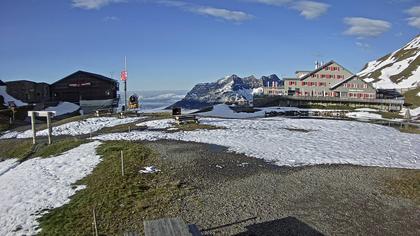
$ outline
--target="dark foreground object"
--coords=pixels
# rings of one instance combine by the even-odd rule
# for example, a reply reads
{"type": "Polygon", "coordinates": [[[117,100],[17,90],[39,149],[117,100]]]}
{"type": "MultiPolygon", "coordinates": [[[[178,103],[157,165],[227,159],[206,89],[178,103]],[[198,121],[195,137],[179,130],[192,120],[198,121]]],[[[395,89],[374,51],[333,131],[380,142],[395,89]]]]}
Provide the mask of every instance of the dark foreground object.
{"type": "Polygon", "coordinates": [[[145,236],[201,236],[201,234],[198,230],[195,225],[189,225],[185,224],[183,220],[179,218],[165,218],[161,219],[149,221],[145,221],[144,224],[145,236]]]}

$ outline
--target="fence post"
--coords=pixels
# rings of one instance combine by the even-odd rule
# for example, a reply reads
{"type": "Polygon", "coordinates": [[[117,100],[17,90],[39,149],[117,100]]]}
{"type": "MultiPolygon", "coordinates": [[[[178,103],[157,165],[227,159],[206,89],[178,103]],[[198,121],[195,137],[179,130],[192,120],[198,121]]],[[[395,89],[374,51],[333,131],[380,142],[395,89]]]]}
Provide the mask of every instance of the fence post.
{"type": "Polygon", "coordinates": [[[93,208],[93,219],[94,223],[93,221],[94,224],[95,236],[98,236],[98,231],[96,217],[95,208],[93,208]]]}
{"type": "Polygon", "coordinates": [[[47,113],[47,121],[48,137],[48,144],[51,145],[52,141],[52,131],[51,122],[51,118],[50,113],[47,113]]]}
{"type": "Polygon", "coordinates": [[[121,151],[121,171],[123,177],[124,175],[124,157],[122,149],[121,151]]]}
{"type": "Polygon", "coordinates": [[[32,112],[30,113],[31,117],[31,125],[33,137],[33,143],[35,146],[36,142],[36,137],[35,122],[35,112],[32,112]]]}

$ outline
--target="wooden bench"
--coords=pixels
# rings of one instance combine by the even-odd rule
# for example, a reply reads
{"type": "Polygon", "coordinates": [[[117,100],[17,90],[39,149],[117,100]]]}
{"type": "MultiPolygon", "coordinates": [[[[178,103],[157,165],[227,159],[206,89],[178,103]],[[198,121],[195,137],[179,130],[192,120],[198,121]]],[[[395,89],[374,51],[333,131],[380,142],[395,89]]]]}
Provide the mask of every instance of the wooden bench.
{"type": "Polygon", "coordinates": [[[182,219],[178,218],[164,218],[156,220],[148,221],[144,221],[144,226],[145,236],[203,236],[195,225],[187,225],[182,219]]]}

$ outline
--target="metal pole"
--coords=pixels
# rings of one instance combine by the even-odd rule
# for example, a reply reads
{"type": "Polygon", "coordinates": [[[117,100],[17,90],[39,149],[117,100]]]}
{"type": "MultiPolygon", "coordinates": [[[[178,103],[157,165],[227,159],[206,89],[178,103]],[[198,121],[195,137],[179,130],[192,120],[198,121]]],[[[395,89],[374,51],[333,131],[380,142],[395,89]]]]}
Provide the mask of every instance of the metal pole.
{"type": "Polygon", "coordinates": [[[31,112],[30,115],[31,113],[31,124],[33,136],[33,143],[35,146],[36,142],[36,137],[35,122],[35,112],[31,112]]]}
{"type": "Polygon", "coordinates": [[[47,121],[48,137],[48,144],[51,145],[52,141],[51,139],[52,133],[51,120],[50,113],[47,113],[47,121]]]}
{"type": "Polygon", "coordinates": [[[128,77],[127,66],[127,59],[125,55],[125,60],[124,65],[125,63],[124,67],[125,65],[124,69],[126,74],[127,72],[127,77],[124,82],[124,90],[125,96],[124,94],[125,98],[125,107],[127,111],[127,81],[128,77]]]}

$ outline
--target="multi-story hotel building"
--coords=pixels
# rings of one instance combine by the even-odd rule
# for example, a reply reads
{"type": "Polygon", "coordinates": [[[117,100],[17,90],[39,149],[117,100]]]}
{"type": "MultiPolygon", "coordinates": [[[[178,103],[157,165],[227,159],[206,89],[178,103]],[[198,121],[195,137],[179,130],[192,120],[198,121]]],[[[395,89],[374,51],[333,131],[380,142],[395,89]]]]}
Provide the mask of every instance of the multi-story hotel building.
{"type": "Polygon", "coordinates": [[[361,99],[376,99],[376,89],[361,79],[345,68],[334,61],[331,61],[323,65],[316,64],[316,69],[310,72],[304,71],[296,71],[296,78],[284,78],[284,90],[287,96],[321,97],[348,98],[361,99]]]}

